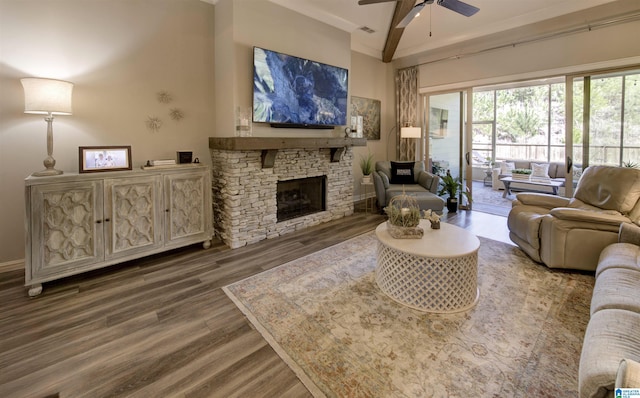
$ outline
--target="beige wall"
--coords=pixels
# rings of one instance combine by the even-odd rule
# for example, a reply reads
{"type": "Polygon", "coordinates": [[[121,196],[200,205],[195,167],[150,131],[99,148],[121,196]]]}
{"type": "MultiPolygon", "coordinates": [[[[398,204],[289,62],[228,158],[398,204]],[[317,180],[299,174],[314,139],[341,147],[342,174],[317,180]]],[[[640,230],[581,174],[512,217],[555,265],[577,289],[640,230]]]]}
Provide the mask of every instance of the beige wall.
{"type": "Polygon", "coordinates": [[[132,145],[133,167],[140,167],[147,159],[174,158],[176,150],[192,150],[201,161],[209,163],[208,139],[214,124],[213,68],[214,56],[214,6],[197,0],[144,0],[140,1],[120,0],[55,0],[0,0],[0,221],[0,264],[24,258],[24,177],[43,168],[42,161],[46,156],[46,125],[41,116],[23,114],[24,100],[20,78],[30,76],[57,78],[75,82],[73,97],[74,115],[56,117],[54,124],[54,157],[57,161],[56,167],[67,173],[78,172],[78,147],[93,145],[132,145]],[[163,127],[156,133],[149,132],[144,124],[149,114],[163,119],[163,127]],[[167,89],[174,97],[174,102],[166,106],[156,101],[156,92],[167,89]],[[174,107],[183,110],[185,117],[181,122],[172,121],[167,112],[174,107]]]}
{"type": "MultiPolygon", "coordinates": [[[[0,264],[24,258],[23,196],[24,178],[34,171],[40,170],[46,153],[46,126],[41,117],[23,114],[23,94],[19,78],[29,76],[60,78],[74,82],[74,115],[57,117],[54,123],[54,154],[58,167],[67,173],[78,172],[78,146],[99,145],[132,145],[134,167],[139,167],[148,159],[175,157],[175,150],[192,150],[200,160],[209,163],[208,136],[233,136],[235,107],[251,107],[252,49],[254,45],[347,68],[350,76],[350,94],[382,100],[382,141],[370,141],[371,152],[383,159],[387,133],[393,123],[393,83],[391,66],[370,57],[351,52],[349,34],[266,1],[241,1],[221,0],[215,6],[196,0],[94,0],[0,0],[0,175],[0,264]],[[148,115],[160,116],[164,123],[158,134],[148,131],[144,123],[148,115]],[[158,102],[154,95],[160,90],[168,90],[176,99],[169,107],[158,102]],[[182,108],[186,116],[181,122],[172,121],[167,114],[170,107],[182,108]]],[[[343,128],[326,131],[272,129],[264,125],[254,125],[254,135],[271,136],[342,136],[343,128]]],[[[355,185],[359,191],[359,167],[354,166],[355,185]]]]}
{"type": "MultiPolygon", "coordinates": [[[[243,1],[221,0],[216,4],[216,81],[224,80],[225,90],[218,88],[216,108],[217,116],[215,136],[234,136],[234,122],[236,107],[248,108],[252,106],[253,45],[328,64],[350,69],[351,63],[350,34],[267,1],[243,1]],[[218,35],[218,31],[224,31],[224,35],[218,35]],[[229,21],[233,21],[232,26],[228,27],[229,21]]],[[[312,137],[337,136],[343,133],[343,127],[331,130],[285,129],[275,129],[264,123],[252,125],[254,136],[299,136],[312,137]]]]}
{"type": "MultiPolygon", "coordinates": [[[[358,199],[363,199],[364,191],[360,185],[362,174],[359,164],[360,158],[372,153],[374,161],[395,159],[395,103],[394,72],[390,64],[385,64],[375,58],[353,51],[351,59],[351,71],[350,75],[351,89],[350,95],[367,98],[381,100],[381,117],[380,140],[369,140],[366,148],[358,147],[354,148],[354,196],[358,199]]],[[[369,187],[368,196],[373,196],[373,190],[369,187]]]]}

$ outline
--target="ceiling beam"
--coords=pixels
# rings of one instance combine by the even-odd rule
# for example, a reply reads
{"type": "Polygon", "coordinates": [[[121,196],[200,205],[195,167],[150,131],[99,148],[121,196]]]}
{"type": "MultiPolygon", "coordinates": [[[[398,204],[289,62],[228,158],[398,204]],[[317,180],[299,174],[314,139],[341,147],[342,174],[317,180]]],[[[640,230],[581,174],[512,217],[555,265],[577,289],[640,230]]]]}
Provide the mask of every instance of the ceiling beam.
{"type": "Polygon", "coordinates": [[[393,17],[389,29],[383,52],[382,59],[385,63],[391,62],[405,28],[396,28],[397,24],[409,13],[414,6],[416,2],[415,0],[397,0],[393,17]]]}

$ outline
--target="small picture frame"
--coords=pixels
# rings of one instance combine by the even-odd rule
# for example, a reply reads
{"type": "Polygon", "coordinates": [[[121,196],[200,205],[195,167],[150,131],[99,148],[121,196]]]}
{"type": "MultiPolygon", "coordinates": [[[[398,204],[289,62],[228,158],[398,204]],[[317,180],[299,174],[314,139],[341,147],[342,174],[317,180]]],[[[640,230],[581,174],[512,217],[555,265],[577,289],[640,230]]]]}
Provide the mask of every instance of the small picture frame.
{"type": "Polygon", "coordinates": [[[79,148],[79,173],[85,173],[111,171],[128,170],[132,170],[131,157],[131,146],[85,146],[79,148]]]}

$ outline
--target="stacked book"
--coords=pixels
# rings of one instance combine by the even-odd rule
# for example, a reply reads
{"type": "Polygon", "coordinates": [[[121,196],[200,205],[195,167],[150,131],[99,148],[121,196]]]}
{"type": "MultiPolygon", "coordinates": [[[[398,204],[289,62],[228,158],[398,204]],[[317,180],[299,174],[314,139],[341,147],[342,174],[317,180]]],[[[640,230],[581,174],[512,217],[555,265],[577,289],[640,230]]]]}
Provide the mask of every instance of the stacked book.
{"type": "Polygon", "coordinates": [[[160,166],[175,165],[176,163],[177,162],[173,159],[163,159],[161,160],[151,160],[150,163],[153,166],[160,166]]]}
{"type": "Polygon", "coordinates": [[[150,169],[154,169],[168,167],[172,167],[176,166],[176,161],[172,159],[163,159],[161,160],[149,160],[146,164],[142,166],[142,169],[146,170],[150,169]]]}

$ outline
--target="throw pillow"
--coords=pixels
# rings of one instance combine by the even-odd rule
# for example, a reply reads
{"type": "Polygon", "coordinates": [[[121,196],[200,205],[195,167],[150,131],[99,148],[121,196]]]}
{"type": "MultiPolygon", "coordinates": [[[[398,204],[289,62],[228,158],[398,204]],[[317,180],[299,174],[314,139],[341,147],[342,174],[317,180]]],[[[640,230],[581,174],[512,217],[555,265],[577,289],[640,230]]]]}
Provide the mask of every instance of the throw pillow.
{"type": "Polygon", "coordinates": [[[549,168],[549,164],[547,163],[540,164],[534,163],[531,164],[532,170],[531,177],[534,178],[539,178],[548,179],[549,177],[548,172],[549,168]]]}
{"type": "Polygon", "coordinates": [[[573,174],[573,181],[575,182],[580,179],[581,175],[582,175],[583,169],[580,167],[573,166],[572,170],[573,174]]]}
{"type": "Polygon", "coordinates": [[[503,161],[500,165],[500,174],[505,175],[510,175],[515,168],[515,164],[516,163],[512,162],[503,161]]]}
{"type": "Polygon", "coordinates": [[[414,162],[395,162],[391,161],[391,175],[390,184],[415,184],[414,171],[414,162]]]}

